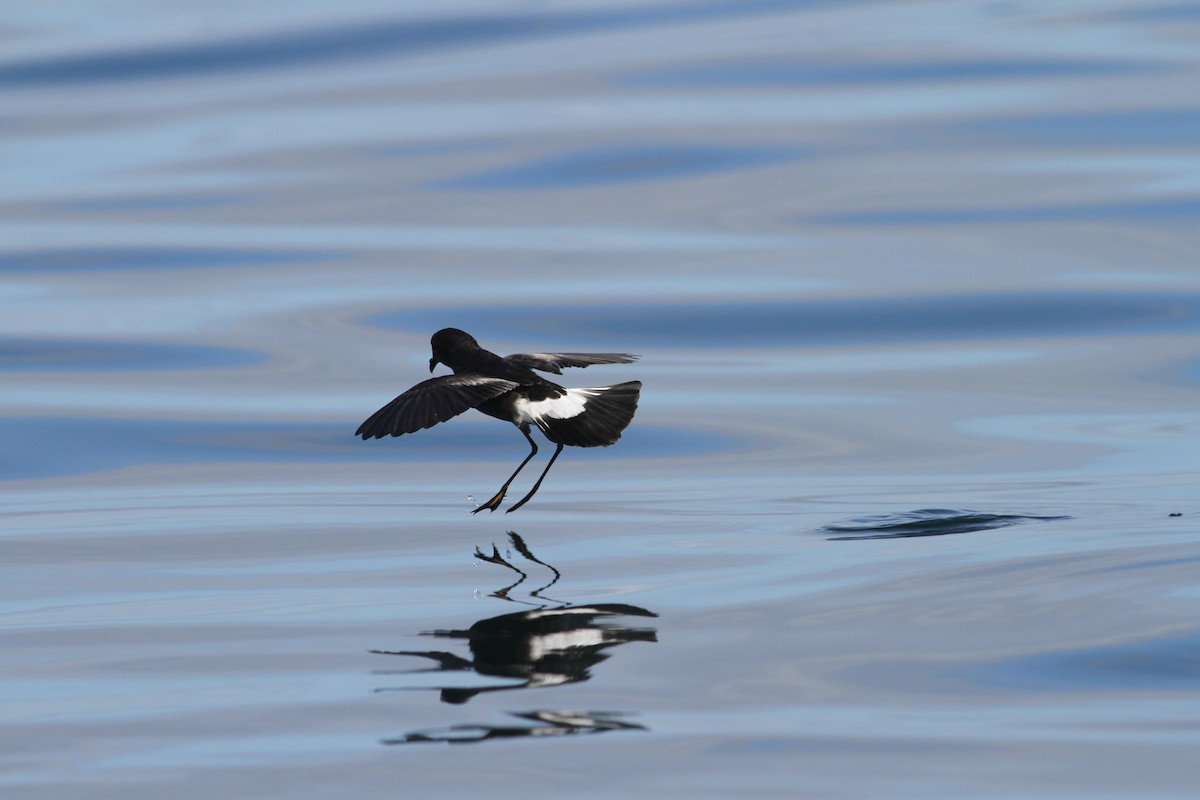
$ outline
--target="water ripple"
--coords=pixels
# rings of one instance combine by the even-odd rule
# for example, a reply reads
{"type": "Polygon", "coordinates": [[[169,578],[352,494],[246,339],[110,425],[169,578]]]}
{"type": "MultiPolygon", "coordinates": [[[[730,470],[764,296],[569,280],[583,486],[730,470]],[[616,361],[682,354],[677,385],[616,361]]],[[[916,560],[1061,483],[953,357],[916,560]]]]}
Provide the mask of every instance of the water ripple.
{"type": "Polygon", "coordinates": [[[460,14],[422,19],[382,20],[305,30],[276,31],[217,40],[159,46],[130,47],[122,50],[0,62],[0,87],[13,88],[107,83],[282,69],[452,50],[573,34],[653,26],[710,18],[731,17],[826,4],[823,0],[746,0],[727,2],[719,1],[686,5],[661,5],[554,13],[544,10],[535,14],[460,14]]]}
{"type": "Polygon", "coordinates": [[[587,14],[583,18],[492,15],[342,26],[332,29],[291,32],[279,32],[166,47],[148,46],[106,53],[95,53],[11,62],[0,66],[0,84],[11,87],[88,84],[170,78],[284,68],[370,58],[498,42],[587,28],[591,23],[587,14]]]}
{"type": "Polygon", "coordinates": [[[907,538],[958,534],[1006,527],[1024,523],[1068,519],[1064,516],[1040,516],[992,513],[964,510],[944,509],[921,509],[907,512],[881,514],[855,518],[823,526],[820,532],[838,534],[830,537],[829,541],[846,541],[907,538]]]}
{"type": "Polygon", "coordinates": [[[137,342],[102,342],[78,340],[14,338],[0,338],[0,372],[55,372],[68,371],[171,370],[243,367],[266,363],[267,355],[254,350],[215,346],[137,342]]]}
{"type": "Polygon", "coordinates": [[[288,250],[182,247],[97,246],[0,252],[0,272],[98,271],[138,269],[179,269],[257,265],[262,266],[281,264],[285,265],[331,260],[337,257],[336,253],[306,249],[288,250]]]}
{"type": "Polygon", "coordinates": [[[1071,691],[1076,692],[1109,691],[1194,691],[1200,687],[1200,634],[1194,631],[1178,636],[1146,641],[1129,641],[1064,651],[1032,654],[981,666],[965,674],[982,685],[1020,691],[1071,691]]]}
{"type": "Polygon", "coordinates": [[[1045,206],[957,208],[911,208],[852,211],[814,216],[811,221],[829,224],[860,225],[991,224],[1132,220],[1163,224],[1177,222],[1182,219],[1191,220],[1200,215],[1200,197],[1181,197],[1156,200],[1085,204],[1060,206],[1045,206]]]}
{"type": "MultiPolygon", "coordinates": [[[[26,418],[0,418],[0,440],[6,444],[0,452],[0,481],[94,473],[148,464],[276,463],[390,463],[403,470],[406,465],[436,461],[514,461],[529,449],[515,430],[489,425],[463,425],[441,428],[399,441],[362,442],[352,435],[356,423],[334,424],[81,417],[34,417],[26,418]]],[[[588,459],[679,457],[716,452],[733,448],[734,437],[700,436],[689,430],[640,425],[626,434],[618,448],[598,448],[586,454],[588,459]]],[[[480,481],[491,476],[481,473],[480,481]]]]}
{"type": "Polygon", "coordinates": [[[1118,61],[1014,58],[1006,59],[947,60],[923,62],[889,61],[856,61],[847,63],[807,62],[779,59],[749,60],[677,67],[632,75],[622,82],[632,85],[705,87],[720,86],[825,86],[947,81],[968,81],[1138,74],[1155,68],[1151,65],[1118,61]]]}
{"type": "Polygon", "coordinates": [[[1029,337],[1184,332],[1200,329],[1200,295],[1155,293],[1030,292],[1024,293],[929,296],[898,298],[803,299],[768,302],[736,302],[605,306],[512,308],[414,309],[374,316],[371,322],[403,330],[424,331],[455,324],[487,338],[508,338],[566,342],[608,342],[610,346],[640,347],[650,340],[661,346],[698,348],[750,346],[787,347],[800,345],[812,347],[883,342],[928,342],[1029,337]]]}
{"type": "Polygon", "coordinates": [[[1049,113],[1011,116],[1007,118],[957,123],[955,129],[988,141],[1021,142],[1043,146],[1066,146],[1074,150],[1084,147],[1116,147],[1193,146],[1200,135],[1200,108],[1160,108],[1154,109],[1089,111],[1076,113],[1049,113]]]}
{"type": "Polygon", "coordinates": [[[500,169],[434,182],[429,188],[448,189],[526,190],[589,187],[607,184],[663,180],[766,165],[800,157],[802,153],[792,148],[668,145],[645,144],[636,146],[616,146],[586,150],[500,169]]]}

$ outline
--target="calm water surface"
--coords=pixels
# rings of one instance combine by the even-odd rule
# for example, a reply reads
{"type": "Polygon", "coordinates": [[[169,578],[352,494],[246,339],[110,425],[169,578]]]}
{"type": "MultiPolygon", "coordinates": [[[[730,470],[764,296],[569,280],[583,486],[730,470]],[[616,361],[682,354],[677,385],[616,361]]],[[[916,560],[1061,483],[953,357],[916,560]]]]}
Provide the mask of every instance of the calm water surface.
{"type": "Polygon", "coordinates": [[[5,642],[0,723],[0,788],[14,798],[437,797],[1192,798],[1200,781],[1200,234],[1200,11],[1183,3],[768,2],[544,3],[105,3],[8,3],[0,29],[0,618],[5,642]],[[567,451],[534,501],[512,516],[471,516],[526,452],[518,433],[477,414],[408,438],[362,443],[351,432],[369,413],[426,374],[429,334],[453,324],[497,351],[630,351],[643,360],[563,376],[573,386],[645,382],[639,415],[616,448],[567,451]]]}

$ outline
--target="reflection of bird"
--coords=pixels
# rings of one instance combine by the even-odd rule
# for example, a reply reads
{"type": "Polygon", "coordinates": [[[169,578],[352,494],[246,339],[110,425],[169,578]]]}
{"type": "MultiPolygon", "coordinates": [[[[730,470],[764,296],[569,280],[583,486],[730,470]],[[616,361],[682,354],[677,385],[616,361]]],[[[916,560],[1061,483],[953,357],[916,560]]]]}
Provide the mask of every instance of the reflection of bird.
{"type": "Polygon", "coordinates": [[[482,692],[522,688],[536,688],[585,681],[590,677],[590,669],[607,658],[606,649],[633,641],[657,641],[655,630],[612,625],[606,619],[617,616],[656,617],[653,612],[627,604],[597,604],[586,606],[541,609],[504,615],[478,621],[465,630],[437,630],[428,633],[439,638],[467,639],[473,658],[468,660],[444,651],[370,651],[378,654],[416,656],[430,659],[437,663],[436,671],[472,671],[484,676],[519,679],[521,684],[479,687],[444,687],[441,692],[443,702],[461,704],[482,692]]]}
{"type": "Polygon", "coordinates": [[[645,730],[645,726],[622,720],[620,712],[602,711],[575,711],[539,710],[527,712],[508,712],[513,716],[541,724],[500,726],[490,725],[455,725],[445,729],[428,731],[415,731],[400,737],[385,739],[380,743],[387,745],[436,742],[455,744],[475,743],[491,739],[526,737],[556,737],[624,730],[645,730]]]}
{"type": "Polygon", "coordinates": [[[584,367],[597,364],[632,363],[637,357],[627,354],[541,353],[500,356],[483,349],[471,335],[451,327],[434,333],[431,342],[430,372],[441,362],[455,374],[433,378],[415,385],[370,416],[355,433],[365,439],[397,436],[433,426],[474,408],[490,416],[515,424],[531,445],[531,451],[494,496],[473,511],[496,510],[504,498],[510,483],[539,450],[530,433],[530,424],[536,425],[557,448],[543,472],[527,495],[506,510],[511,513],[531,499],[565,445],[585,447],[607,446],[616,442],[636,412],[641,385],[638,380],[600,388],[564,388],[537,375],[533,370],[561,374],[562,367],[584,367]]]}

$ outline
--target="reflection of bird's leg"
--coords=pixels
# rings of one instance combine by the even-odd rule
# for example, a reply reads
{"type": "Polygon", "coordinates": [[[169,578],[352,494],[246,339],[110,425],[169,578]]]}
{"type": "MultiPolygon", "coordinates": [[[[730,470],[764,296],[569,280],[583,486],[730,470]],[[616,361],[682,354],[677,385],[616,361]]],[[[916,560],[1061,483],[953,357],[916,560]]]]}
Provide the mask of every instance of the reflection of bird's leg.
{"type": "MultiPolygon", "coordinates": [[[[502,502],[511,483],[527,463],[537,454],[538,450],[536,443],[530,435],[528,425],[522,424],[519,429],[531,445],[531,451],[493,497],[472,511],[473,514],[485,509],[492,511],[496,510],[502,502]]],[[[526,496],[522,503],[530,498],[526,496]]]]}
{"type": "Polygon", "coordinates": [[[552,456],[543,472],[528,494],[519,501],[507,509],[506,513],[510,513],[518,509],[532,498],[539,488],[542,482],[548,473],[554,462],[563,449],[563,444],[559,443],[554,454],[552,456]]]}
{"type": "Polygon", "coordinates": [[[561,578],[561,574],[559,570],[553,566],[537,558],[528,547],[521,536],[515,532],[509,530],[509,538],[514,548],[523,556],[530,561],[546,567],[553,573],[554,577],[552,581],[539,589],[529,592],[533,596],[540,596],[539,593],[551,587],[561,578]]]}
{"type": "Polygon", "coordinates": [[[514,571],[523,576],[527,575],[523,571],[516,567],[505,559],[500,553],[497,547],[493,543],[493,554],[489,556],[483,553],[480,549],[476,548],[474,557],[487,562],[504,566],[514,571]]]}
{"type": "Polygon", "coordinates": [[[509,599],[508,592],[515,588],[525,581],[528,576],[525,572],[516,567],[501,556],[497,547],[493,544],[493,554],[489,556],[485,554],[477,548],[474,554],[476,558],[491,563],[507,567],[515,572],[520,576],[517,581],[510,585],[492,593],[493,596],[503,599],[509,599]]]}

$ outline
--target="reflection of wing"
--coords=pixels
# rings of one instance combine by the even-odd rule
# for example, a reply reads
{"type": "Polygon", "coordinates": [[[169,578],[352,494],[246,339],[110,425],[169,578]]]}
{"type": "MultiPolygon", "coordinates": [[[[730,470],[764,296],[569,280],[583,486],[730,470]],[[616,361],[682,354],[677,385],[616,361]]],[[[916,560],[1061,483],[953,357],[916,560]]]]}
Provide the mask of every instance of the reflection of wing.
{"type": "Polygon", "coordinates": [[[581,735],[626,730],[646,730],[645,726],[620,719],[622,712],[540,710],[522,713],[506,712],[512,715],[539,724],[529,725],[499,726],[464,724],[455,725],[445,728],[411,732],[401,737],[382,739],[380,744],[395,745],[414,743],[443,742],[454,744],[476,743],[491,739],[507,738],[581,735]]]}
{"type": "Polygon", "coordinates": [[[377,411],[358,428],[356,434],[365,440],[390,435],[397,436],[426,428],[447,420],[517,387],[518,383],[504,379],[487,377],[471,373],[435,377],[414,386],[377,411]]]}
{"type": "MultiPolygon", "coordinates": [[[[473,668],[472,662],[452,653],[441,651],[395,651],[369,650],[368,652],[374,654],[411,656],[433,659],[438,665],[437,670],[447,671],[462,670],[468,670],[473,668]]],[[[420,672],[426,672],[431,670],[416,670],[420,672]]]]}
{"type": "Polygon", "coordinates": [[[586,367],[590,365],[633,363],[638,357],[634,355],[614,353],[534,353],[530,354],[514,354],[506,357],[506,361],[529,368],[551,373],[560,374],[563,367],[586,367]]]}

